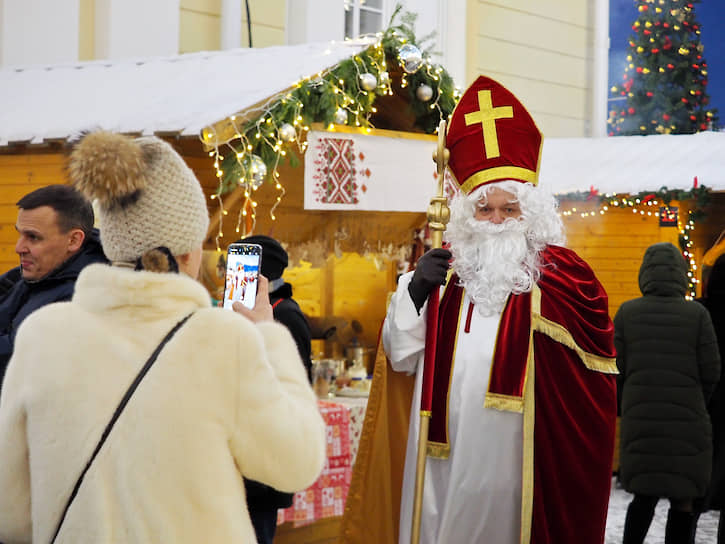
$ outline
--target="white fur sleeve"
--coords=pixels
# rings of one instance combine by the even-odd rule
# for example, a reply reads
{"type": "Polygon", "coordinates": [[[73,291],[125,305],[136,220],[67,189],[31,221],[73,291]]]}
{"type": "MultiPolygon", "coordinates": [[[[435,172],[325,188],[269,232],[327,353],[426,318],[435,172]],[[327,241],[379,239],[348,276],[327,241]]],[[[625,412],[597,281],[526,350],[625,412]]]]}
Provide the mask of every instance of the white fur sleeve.
{"type": "Polygon", "coordinates": [[[242,366],[253,375],[241,378],[238,414],[239,426],[232,445],[243,475],[271,486],[281,491],[293,492],[303,489],[314,483],[323,468],[326,456],[325,423],[319,411],[316,397],[309,383],[295,343],[287,329],[279,323],[267,322],[255,327],[260,334],[245,338],[240,347],[243,356],[250,364],[242,366]]]}
{"type": "Polygon", "coordinates": [[[426,312],[427,302],[423,307],[419,316],[408,291],[408,286],[412,278],[413,272],[409,272],[401,276],[396,291],[393,296],[383,325],[383,344],[394,370],[411,374],[415,372],[420,357],[425,347],[426,312]]]}
{"type": "MultiPolygon", "coordinates": [[[[9,363],[0,395],[0,491],[0,542],[9,543],[32,542],[31,501],[29,457],[27,444],[26,415],[22,400],[22,387],[21,378],[22,362],[16,355],[9,363]]],[[[19,334],[16,341],[16,354],[23,337],[19,334]]]]}

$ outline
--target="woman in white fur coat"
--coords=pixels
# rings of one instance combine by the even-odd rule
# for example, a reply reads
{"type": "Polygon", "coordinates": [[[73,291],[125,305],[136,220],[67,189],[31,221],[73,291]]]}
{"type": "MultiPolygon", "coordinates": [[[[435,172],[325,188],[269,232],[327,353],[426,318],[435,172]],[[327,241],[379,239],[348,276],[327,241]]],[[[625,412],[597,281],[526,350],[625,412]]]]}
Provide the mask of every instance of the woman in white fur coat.
{"type": "Polygon", "coordinates": [[[168,342],[136,390],[83,479],[58,531],[55,543],[255,543],[255,534],[247,513],[242,475],[285,491],[301,490],[316,480],[325,460],[324,423],[288,329],[274,322],[263,277],[254,310],[211,308],[208,292],[196,281],[209,219],[204,196],[193,174],[168,144],[152,137],[135,139],[103,132],[85,135],[70,156],[70,180],[89,197],[97,199],[103,248],[114,266],[92,265],[79,276],[72,302],[49,305],[30,316],[20,328],[0,396],[0,541],[6,543],[51,543],[72,490],[127,388],[166,333],[188,314],[192,316],[168,342]]]}

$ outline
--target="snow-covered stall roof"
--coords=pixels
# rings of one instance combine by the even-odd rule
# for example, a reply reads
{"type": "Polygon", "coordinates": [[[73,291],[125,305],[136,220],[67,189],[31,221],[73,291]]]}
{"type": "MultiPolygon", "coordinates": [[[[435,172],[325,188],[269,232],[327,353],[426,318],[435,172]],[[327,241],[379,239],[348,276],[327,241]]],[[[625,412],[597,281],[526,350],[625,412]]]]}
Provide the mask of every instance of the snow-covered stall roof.
{"type": "Polygon", "coordinates": [[[544,138],[539,181],[552,192],[557,194],[584,191],[592,187],[602,193],[638,193],[644,191],[655,191],[665,186],[669,189],[691,190],[695,175],[699,184],[717,191],[725,191],[725,132],[704,132],[691,135],[661,135],[595,138],[544,138]]]}
{"type": "MultiPolygon", "coordinates": [[[[165,57],[4,68],[0,75],[0,147],[16,142],[35,144],[48,140],[62,140],[82,130],[100,128],[122,132],[150,134],[154,133],[198,136],[202,129],[268,99],[304,78],[313,76],[370,46],[370,40],[364,40],[197,53],[165,57]]],[[[665,135],[606,138],[544,138],[540,182],[555,194],[585,191],[593,187],[601,193],[635,193],[667,187],[671,189],[690,189],[696,175],[700,184],[725,192],[725,133],[705,132],[693,135],[665,135]]]]}
{"type": "Polygon", "coordinates": [[[303,44],[303,45],[193,53],[168,57],[11,67],[0,71],[0,147],[14,142],[41,143],[45,140],[65,139],[81,130],[99,128],[130,133],[177,133],[183,135],[198,135],[203,128],[281,92],[303,78],[311,77],[370,46],[370,40],[303,44]]]}

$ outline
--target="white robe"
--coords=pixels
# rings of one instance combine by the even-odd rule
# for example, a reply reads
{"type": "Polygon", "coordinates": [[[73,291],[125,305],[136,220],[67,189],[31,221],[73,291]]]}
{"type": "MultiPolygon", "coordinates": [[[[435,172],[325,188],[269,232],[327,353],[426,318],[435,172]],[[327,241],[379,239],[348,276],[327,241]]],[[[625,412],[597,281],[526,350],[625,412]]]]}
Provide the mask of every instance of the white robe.
{"type": "MultiPolygon", "coordinates": [[[[421,521],[420,543],[454,544],[459,543],[514,544],[520,541],[522,459],[522,414],[484,408],[484,398],[488,385],[495,341],[500,314],[484,318],[474,307],[469,333],[464,332],[466,317],[471,299],[464,293],[449,398],[449,425],[450,455],[448,459],[427,458],[421,521]]],[[[426,306],[418,316],[408,292],[412,272],[401,277],[397,290],[392,299],[383,328],[384,347],[395,370],[413,373],[422,368],[425,334],[426,306]]],[[[412,405],[402,492],[399,543],[409,544],[410,537],[417,451],[422,372],[417,372],[415,392],[412,405]]]]}

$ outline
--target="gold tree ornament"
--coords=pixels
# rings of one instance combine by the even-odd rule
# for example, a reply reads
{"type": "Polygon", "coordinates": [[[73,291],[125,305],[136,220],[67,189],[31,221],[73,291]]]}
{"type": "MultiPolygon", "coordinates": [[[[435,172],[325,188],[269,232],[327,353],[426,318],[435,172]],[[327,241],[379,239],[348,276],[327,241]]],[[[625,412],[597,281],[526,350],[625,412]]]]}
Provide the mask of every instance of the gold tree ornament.
{"type": "Polygon", "coordinates": [[[446,145],[446,121],[441,119],[438,129],[437,147],[433,153],[433,160],[435,161],[437,169],[437,179],[438,185],[436,195],[432,197],[429,206],[427,213],[427,218],[429,222],[429,226],[432,231],[431,235],[433,247],[442,247],[442,235],[450,218],[450,210],[448,206],[448,202],[444,192],[445,172],[450,156],[450,152],[446,145]]]}

